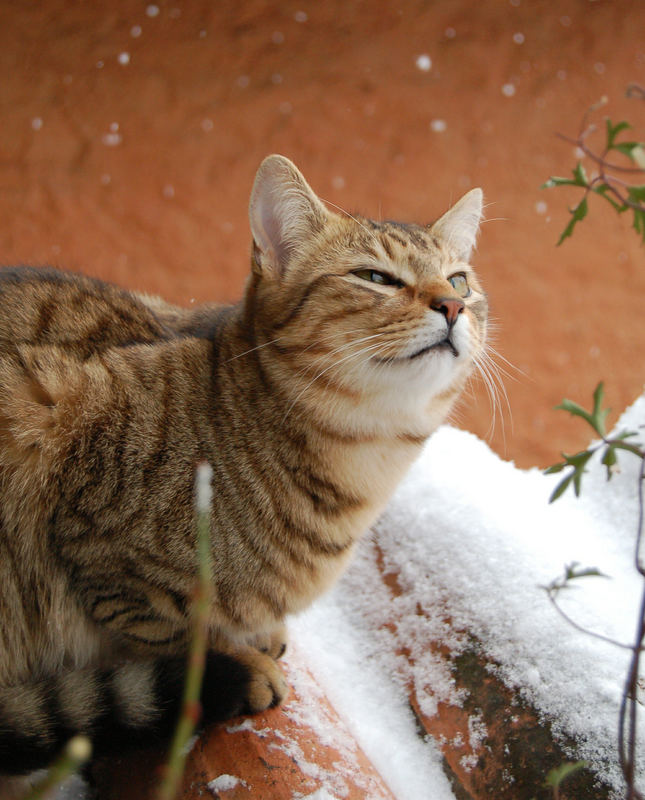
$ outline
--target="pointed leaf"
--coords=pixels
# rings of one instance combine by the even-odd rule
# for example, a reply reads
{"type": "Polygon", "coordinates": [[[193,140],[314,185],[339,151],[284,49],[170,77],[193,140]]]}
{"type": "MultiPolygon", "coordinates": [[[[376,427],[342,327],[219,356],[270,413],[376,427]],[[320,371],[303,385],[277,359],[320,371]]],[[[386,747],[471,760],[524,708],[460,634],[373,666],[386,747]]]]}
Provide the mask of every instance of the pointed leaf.
{"type": "Polygon", "coordinates": [[[572,216],[571,220],[565,228],[560,237],[557,244],[559,246],[566,238],[570,237],[576,224],[584,219],[587,214],[588,210],[587,198],[585,196],[570,212],[572,216]]]}
{"type": "Polygon", "coordinates": [[[612,475],[617,462],[616,450],[615,445],[609,445],[605,451],[604,455],[602,459],[602,463],[607,469],[607,480],[611,480],[612,475]]]}
{"type": "Polygon", "coordinates": [[[604,409],[601,407],[604,395],[604,387],[603,382],[599,382],[594,391],[593,396],[594,405],[592,417],[594,427],[600,436],[604,438],[606,434],[605,423],[606,418],[610,412],[610,408],[604,409]]]}
{"type": "Polygon", "coordinates": [[[554,474],[558,473],[562,471],[566,465],[566,462],[561,462],[550,466],[544,470],[544,475],[554,474]]]}
{"type": "Polygon", "coordinates": [[[540,188],[552,188],[558,186],[578,186],[580,185],[578,181],[570,178],[559,177],[555,176],[551,176],[540,188]]]}
{"type": "Polygon", "coordinates": [[[610,149],[614,148],[614,143],[617,136],[623,131],[632,127],[625,121],[618,122],[616,125],[612,125],[611,120],[606,117],[606,126],[607,148],[610,149]]]}
{"type": "Polygon", "coordinates": [[[573,478],[573,473],[571,473],[562,480],[556,487],[552,493],[549,499],[549,503],[553,503],[562,496],[570,484],[573,478]]]}
{"type": "Polygon", "coordinates": [[[574,178],[576,185],[583,187],[587,187],[589,183],[584,167],[579,160],[573,171],[574,178]]]}
{"type": "Polygon", "coordinates": [[[645,209],[632,209],[633,213],[633,221],[632,226],[637,233],[642,237],[644,245],[645,243],[645,209]]]}
{"type": "Polygon", "coordinates": [[[617,213],[621,213],[628,209],[627,205],[618,203],[611,194],[611,188],[607,183],[603,183],[592,186],[592,191],[597,194],[603,197],[606,201],[610,203],[617,213]]]}
{"type": "Polygon", "coordinates": [[[635,203],[645,203],[645,185],[632,185],[627,188],[629,199],[635,203]]]}
{"type": "Polygon", "coordinates": [[[592,427],[594,427],[594,422],[592,416],[583,408],[578,404],[566,398],[554,409],[558,410],[564,410],[575,416],[577,416],[583,419],[592,427]]]}
{"type": "Polygon", "coordinates": [[[634,162],[640,168],[645,170],[645,144],[639,143],[637,147],[632,148],[631,157],[634,162]]]}
{"type": "Polygon", "coordinates": [[[638,166],[645,167],[645,148],[643,143],[635,141],[631,141],[629,142],[622,142],[614,145],[613,149],[621,153],[627,157],[638,166]]]}

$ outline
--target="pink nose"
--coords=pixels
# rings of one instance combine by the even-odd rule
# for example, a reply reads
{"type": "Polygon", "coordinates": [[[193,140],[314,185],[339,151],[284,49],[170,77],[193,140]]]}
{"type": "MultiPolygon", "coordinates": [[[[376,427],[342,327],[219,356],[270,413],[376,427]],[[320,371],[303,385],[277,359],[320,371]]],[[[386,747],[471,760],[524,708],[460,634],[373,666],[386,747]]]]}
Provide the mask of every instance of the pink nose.
{"type": "Polygon", "coordinates": [[[464,302],[461,299],[453,298],[440,297],[433,300],[431,304],[432,309],[441,313],[444,315],[449,325],[452,326],[456,321],[459,315],[463,310],[465,306],[464,302]]]}

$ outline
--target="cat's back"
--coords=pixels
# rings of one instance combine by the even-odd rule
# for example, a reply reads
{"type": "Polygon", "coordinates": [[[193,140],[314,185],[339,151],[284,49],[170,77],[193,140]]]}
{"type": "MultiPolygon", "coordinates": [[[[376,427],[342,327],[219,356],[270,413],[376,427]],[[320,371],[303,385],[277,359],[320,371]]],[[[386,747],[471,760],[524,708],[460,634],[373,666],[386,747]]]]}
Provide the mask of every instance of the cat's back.
{"type": "Polygon", "coordinates": [[[182,310],[151,298],[131,292],[100,280],[51,268],[12,267],[0,269],[0,351],[22,345],[44,346],[53,345],[63,348],[71,356],[84,359],[113,347],[155,342],[173,336],[183,317],[182,310]]]}

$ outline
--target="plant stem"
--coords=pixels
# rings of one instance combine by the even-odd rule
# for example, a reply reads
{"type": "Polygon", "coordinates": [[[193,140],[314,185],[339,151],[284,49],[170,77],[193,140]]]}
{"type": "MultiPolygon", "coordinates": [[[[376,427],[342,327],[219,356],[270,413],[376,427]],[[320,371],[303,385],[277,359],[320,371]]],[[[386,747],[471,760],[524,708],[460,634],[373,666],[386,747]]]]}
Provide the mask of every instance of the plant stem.
{"type": "MultiPolygon", "coordinates": [[[[640,657],[645,637],[645,586],[642,593],[635,644],[621,703],[619,719],[619,753],[621,768],[628,787],[627,800],[643,800],[643,796],[635,787],[638,700],[637,699],[640,657]],[[628,729],[627,734],[627,742],[625,742],[626,730],[626,724],[628,729]]],[[[639,507],[638,529],[635,556],[636,569],[645,578],[645,570],[640,560],[640,554],[644,517],[644,508],[643,487],[645,476],[645,457],[641,461],[639,473],[639,487],[638,491],[639,507]]]]}
{"type": "Polygon", "coordinates": [[[210,542],[210,527],[211,485],[212,470],[206,462],[198,465],[196,476],[196,510],[197,532],[198,579],[195,587],[192,606],[193,630],[189,653],[181,716],[177,725],[158,793],[158,800],[176,800],[185,766],[188,742],[193,734],[201,714],[200,695],[208,643],[208,623],[211,605],[212,585],[212,572],[210,542]]]}
{"type": "Polygon", "coordinates": [[[36,784],[27,795],[24,800],[42,800],[50,795],[60,784],[77,771],[91,756],[91,744],[88,738],[84,736],[76,736],[68,741],[62,753],[49,769],[45,777],[36,784]]]}

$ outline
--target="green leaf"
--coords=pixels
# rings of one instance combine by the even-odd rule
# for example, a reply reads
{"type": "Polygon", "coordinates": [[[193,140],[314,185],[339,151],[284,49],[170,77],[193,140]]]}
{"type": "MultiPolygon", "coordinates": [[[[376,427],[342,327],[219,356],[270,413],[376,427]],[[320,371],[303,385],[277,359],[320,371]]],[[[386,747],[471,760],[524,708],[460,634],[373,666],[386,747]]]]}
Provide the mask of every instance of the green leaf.
{"type": "Polygon", "coordinates": [[[587,199],[585,195],[575,208],[571,209],[571,213],[572,217],[569,223],[565,228],[560,237],[557,243],[558,247],[564,240],[572,235],[575,225],[583,219],[587,215],[588,209],[587,199]]]}
{"type": "Polygon", "coordinates": [[[628,209],[628,206],[623,203],[618,203],[611,194],[611,188],[606,182],[592,186],[592,191],[607,200],[618,213],[622,213],[628,209]]]}
{"type": "Polygon", "coordinates": [[[595,431],[602,438],[606,437],[605,420],[611,409],[601,409],[604,392],[603,382],[600,382],[596,387],[593,394],[593,409],[591,413],[588,412],[578,404],[565,398],[560,405],[554,407],[559,410],[564,410],[585,420],[595,431]]]}
{"type": "Polygon", "coordinates": [[[630,156],[633,162],[641,169],[645,170],[645,143],[639,143],[636,147],[632,148],[630,156]]]}
{"type": "Polygon", "coordinates": [[[605,423],[606,418],[610,412],[610,408],[602,409],[602,403],[604,395],[604,385],[602,381],[597,384],[593,396],[594,405],[593,412],[593,424],[596,431],[604,438],[606,434],[605,423]]]}
{"type": "Polygon", "coordinates": [[[632,227],[642,238],[645,245],[645,209],[632,209],[633,213],[633,220],[632,227]]]}
{"type": "Polygon", "coordinates": [[[548,475],[549,474],[554,474],[558,473],[562,471],[566,465],[566,462],[561,462],[550,466],[544,470],[544,474],[548,475]]]}
{"type": "Polygon", "coordinates": [[[613,149],[621,153],[626,156],[639,167],[645,168],[645,146],[643,143],[635,141],[631,141],[629,142],[622,142],[614,145],[613,149]]]}
{"type": "Polygon", "coordinates": [[[582,477],[585,472],[586,465],[593,454],[594,450],[586,450],[572,455],[568,455],[563,453],[564,463],[556,465],[547,469],[544,473],[549,474],[561,471],[565,467],[572,467],[571,472],[556,486],[549,499],[550,504],[560,497],[572,483],[577,497],[580,494],[582,477]]]}
{"type": "Polygon", "coordinates": [[[570,564],[565,566],[565,582],[585,577],[603,577],[607,578],[608,576],[595,567],[589,567],[579,568],[579,562],[573,562],[570,564]]]}
{"type": "Polygon", "coordinates": [[[555,788],[560,786],[565,779],[576,772],[589,766],[589,762],[580,760],[576,762],[567,762],[551,770],[547,775],[545,781],[544,786],[548,788],[555,788]]]}
{"type": "Polygon", "coordinates": [[[577,416],[585,420],[591,427],[595,429],[594,419],[592,415],[579,405],[573,401],[569,400],[565,398],[559,405],[554,408],[557,410],[563,410],[568,412],[574,416],[577,416]]]}
{"type": "Polygon", "coordinates": [[[613,468],[617,463],[617,458],[615,450],[615,445],[609,445],[606,449],[602,459],[602,464],[606,466],[607,470],[607,480],[611,479],[613,472],[613,468]]]}
{"type": "Polygon", "coordinates": [[[612,125],[611,120],[606,117],[606,127],[607,149],[611,149],[615,147],[615,139],[621,132],[630,128],[631,126],[625,121],[618,122],[616,125],[612,125]]]}
{"type": "Polygon", "coordinates": [[[549,499],[549,503],[552,503],[564,494],[564,493],[573,480],[573,473],[571,473],[562,480],[556,487],[552,493],[549,499]]]}
{"type": "Polygon", "coordinates": [[[578,181],[573,179],[555,176],[551,176],[540,188],[543,189],[548,188],[552,188],[558,186],[579,186],[578,181]]]}
{"type": "Polygon", "coordinates": [[[632,185],[627,188],[628,195],[630,200],[635,203],[645,203],[645,185],[632,185]]]}
{"type": "Polygon", "coordinates": [[[552,176],[543,184],[541,188],[552,188],[558,186],[576,186],[585,188],[589,188],[589,181],[582,163],[579,161],[573,171],[573,179],[564,177],[552,176]]]}
{"type": "Polygon", "coordinates": [[[577,185],[586,188],[589,184],[585,169],[579,160],[573,171],[574,178],[577,185]]]}

